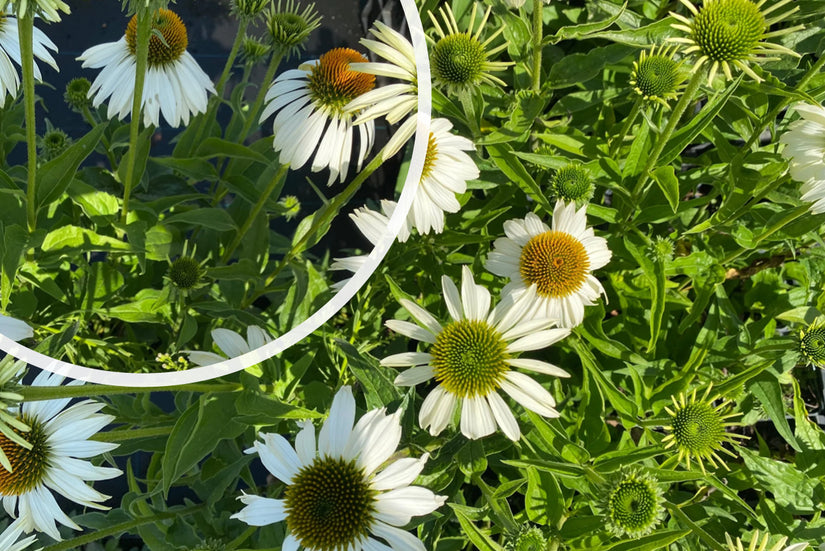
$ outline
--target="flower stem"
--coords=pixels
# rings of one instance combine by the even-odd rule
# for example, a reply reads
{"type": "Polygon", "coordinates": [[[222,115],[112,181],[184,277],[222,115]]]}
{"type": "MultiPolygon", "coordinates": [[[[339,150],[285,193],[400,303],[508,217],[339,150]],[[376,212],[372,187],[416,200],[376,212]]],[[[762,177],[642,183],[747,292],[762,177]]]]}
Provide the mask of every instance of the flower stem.
{"type": "Polygon", "coordinates": [[[68,551],[82,546],[109,536],[113,536],[123,532],[128,532],[143,525],[155,523],[161,520],[171,519],[190,515],[206,507],[205,502],[187,507],[157,513],[153,515],[126,521],[67,540],[62,541],[47,547],[42,551],[68,551]]]}
{"type": "Polygon", "coordinates": [[[158,387],[128,387],[111,385],[45,386],[20,386],[14,390],[23,397],[23,401],[38,401],[67,398],[90,397],[123,394],[134,394],[150,392],[173,391],[208,392],[235,392],[242,389],[242,385],[235,383],[191,383],[187,384],[158,387]]]}
{"type": "Polygon", "coordinates": [[[271,197],[275,190],[283,186],[284,179],[289,167],[288,163],[279,167],[266,189],[259,197],[257,201],[248,215],[240,231],[236,232],[234,239],[223,255],[222,260],[224,264],[228,261],[252,225],[259,214],[271,197]]]}
{"type": "Polygon", "coordinates": [[[650,171],[654,168],[658,159],[676,128],[682,116],[692,101],[704,77],[705,70],[696,70],[693,74],[677,104],[674,106],[673,111],[664,130],[660,136],[654,148],[650,153],[645,168],[640,175],[632,194],[633,204],[639,204],[639,196],[646,183],[647,183],[650,171]]]}
{"type": "Polygon", "coordinates": [[[216,96],[218,99],[216,106],[222,97],[225,86],[243,40],[245,38],[248,25],[248,20],[244,18],[240,18],[239,27],[222,73],[216,86],[216,96]]]}
{"type": "Polygon", "coordinates": [[[533,48],[532,87],[533,91],[540,92],[541,81],[543,24],[543,0],[533,0],[533,31],[532,50],[533,48]]]}
{"type": "Polygon", "coordinates": [[[36,141],[35,94],[33,42],[33,11],[29,9],[26,14],[18,18],[18,29],[20,45],[24,105],[25,111],[25,121],[28,163],[27,178],[27,224],[30,232],[35,231],[37,218],[36,189],[36,176],[37,164],[36,141]]]}
{"type": "Polygon", "coordinates": [[[369,176],[383,163],[382,155],[384,150],[383,147],[342,192],[335,196],[333,200],[323,207],[323,211],[316,212],[311,226],[291,248],[278,265],[266,278],[264,288],[247,301],[242,307],[246,307],[263,294],[267,293],[266,289],[289,263],[304,247],[306,243],[320,227],[329,223],[369,176]]]}
{"type": "Polygon", "coordinates": [[[271,56],[269,65],[255,100],[249,110],[241,132],[237,139],[240,142],[244,141],[249,133],[253,125],[258,119],[259,114],[267,92],[274,78],[276,72],[284,56],[284,49],[277,49],[271,56]]]}
{"type": "Polygon", "coordinates": [[[246,35],[248,24],[248,20],[241,18],[235,38],[220,77],[216,85],[216,92],[215,96],[211,98],[206,112],[203,116],[198,118],[195,140],[192,141],[196,146],[200,144],[202,140],[203,133],[210,123],[223,97],[224,90],[242,42],[246,35]]]}
{"type": "Polygon", "coordinates": [[[123,224],[127,223],[130,195],[135,183],[135,168],[140,128],[142,100],[145,80],[148,64],[149,43],[151,35],[153,13],[147,9],[141,9],[136,15],[137,19],[136,38],[136,69],[134,93],[131,112],[129,149],[128,151],[121,220],[123,224]]]}
{"type": "Polygon", "coordinates": [[[633,125],[640,111],[643,101],[642,97],[638,96],[637,97],[630,111],[626,117],[624,123],[618,136],[610,143],[609,150],[611,157],[615,152],[616,148],[621,146],[633,125]]]}

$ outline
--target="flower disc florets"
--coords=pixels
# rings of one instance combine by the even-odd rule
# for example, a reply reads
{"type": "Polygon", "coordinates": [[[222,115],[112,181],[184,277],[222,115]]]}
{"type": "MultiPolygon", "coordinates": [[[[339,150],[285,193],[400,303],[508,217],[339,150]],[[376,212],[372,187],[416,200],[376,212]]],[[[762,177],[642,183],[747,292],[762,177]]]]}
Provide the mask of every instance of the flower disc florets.
{"type": "Polygon", "coordinates": [[[0,433],[0,447],[10,463],[11,471],[0,466],[0,496],[17,496],[33,490],[43,479],[47,471],[49,453],[48,440],[43,424],[34,419],[23,419],[17,419],[30,427],[30,431],[24,433],[15,428],[14,432],[25,439],[30,444],[30,449],[23,446],[0,433]]]}
{"type": "MultiPolygon", "coordinates": [[[[150,38],[148,60],[149,67],[160,67],[177,61],[185,53],[188,43],[188,37],[185,25],[177,14],[168,9],[158,9],[152,17],[152,34],[150,38]]],[[[125,35],[127,45],[131,54],[135,56],[137,49],[137,15],[134,15],[128,24],[125,35]]]]}
{"type": "Polygon", "coordinates": [[[81,112],[86,108],[90,106],[92,102],[88,95],[92,83],[86,78],[81,77],[72,79],[67,85],[64,95],[64,99],[69,107],[76,111],[81,112]]]}
{"type": "Polygon", "coordinates": [[[801,330],[798,336],[799,340],[798,349],[800,355],[808,364],[821,368],[825,367],[825,318],[821,317],[815,320],[807,327],[801,330]]]}
{"type": "Polygon", "coordinates": [[[314,3],[310,3],[301,11],[293,0],[287,0],[284,4],[279,0],[277,7],[272,8],[267,15],[267,24],[273,46],[283,51],[288,58],[304,48],[304,44],[310,33],[319,27],[321,18],[318,14],[314,3]]]}
{"type": "Polygon", "coordinates": [[[430,11],[429,14],[438,35],[438,40],[431,40],[432,44],[430,57],[431,61],[432,75],[436,82],[453,92],[465,91],[482,83],[504,86],[504,82],[489,72],[502,71],[512,63],[489,61],[489,58],[507,47],[507,42],[489,50],[487,48],[504,30],[503,25],[482,43],[481,34],[490,14],[491,8],[487,9],[474,35],[473,31],[477,12],[477,4],[474,3],[467,32],[461,32],[450,6],[440,8],[440,12],[446,32],[442,29],[436,17],[430,11]]]}
{"type": "Polygon", "coordinates": [[[506,361],[509,357],[506,351],[507,345],[498,332],[485,321],[477,320],[459,320],[449,324],[439,333],[430,352],[432,356],[431,364],[435,372],[435,378],[448,392],[463,398],[479,396],[485,396],[499,388],[502,375],[510,369],[506,361]]]}
{"type": "Polygon", "coordinates": [[[680,22],[672,26],[687,33],[687,37],[672,38],[671,41],[690,44],[684,53],[696,53],[700,56],[693,70],[699,70],[706,62],[711,64],[709,84],[720,67],[727,78],[732,79],[731,65],[737,67],[757,81],[762,80],[749,66],[749,62],[757,60],[759,54],[786,54],[800,57],[795,52],[781,45],[765,42],[769,39],[803,29],[803,26],[790,27],[773,32],[767,32],[770,26],[785,19],[790,14],[798,10],[798,6],[778,16],[769,17],[770,13],[790,2],[792,0],[781,0],[767,9],[761,9],[768,0],[760,0],[757,4],[751,0],[705,0],[700,10],[689,0],[681,0],[693,15],[693,20],[672,12],[670,14],[680,22]]]}
{"type": "Polygon", "coordinates": [[[679,453],[679,460],[686,459],[688,469],[692,458],[699,463],[701,470],[705,472],[704,459],[715,467],[725,464],[723,459],[716,453],[720,451],[735,458],[733,453],[723,447],[724,442],[735,443],[737,438],[747,438],[744,436],[727,432],[727,428],[738,425],[727,420],[742,414],[736,413],[726,413],[730,401],[724,401],[715,407],[713,403],[716,399],[708,399],[712,386],[709,386],[701,398],[697,399],[695,389],[689,399],[682,393],[678,400],[673,396],[674,409],[664,408],[671,417],[671,425],[667,427],[669,434],[662,440],[666,443],[666,448],[675,447],[679,453]]]}
{"type": "Polygon", "coordinates": [[[650,52],[642,51],[638,61],[634,61],[629,83],[637,94],[646,100],[655,101],[667,107],[667,100],[676,98],[680,89],[683,85],[685,78],[685,73],[682,69],[682,63],[673,59],[673,51],[668,52],[663,46],[657,54],[655,46],[650,52]]]}
{"type": "Polygon", "coordinates": [[[187,291],[192,290],[202,285],[202,279],[204,275],[204,271],[202,265],[192,257],[182,256],[172,262],[168,271],[168,277],[174,286],[183,291],[187,291]]]}
{"type": "Polygon", "coordinates": [[[335,113],[341,115],[346,113],[344,107],[353,99],[373,89],[375,84],[375,76],[370,74],[355,71],[350,68],[350,63],[363,62],[369,61],[363,55],[354,50],[347,48],[335,48],[320,56],[318,63],[312,67],[307,84],[311,96],[316,105],[326,108],[335,113]]]}
{"type": "Polygon", "coordinates": [[[632,468],[622,471],[607,495],[607,499],[604,508],[606,513],[605,520],[609,531],[618,536],[640,537],[651,532],[656,525],[661,521],[664,513],[662,503],[661,491],[655,478],[636,469],[632,468]]]}
{"type": "Polygon", "coordinates": [[[566,201],[574,201],[578,203],[582,203],[589,200],[593,192],[590,175],[586,168],[580,164],[576,163],[571,163],[557,170],[552,179],[551,184],[551,189],[556,198],[566,201]]]}
{"type": "Polygon", "coordinates": [[[369,535],[375,509],[375,498],[377,494],[368,483],[363,469],[358,467],[354,461],[347,461],[341,458],[325,457],[302,469],[286,489],[284,497],[284,507],[287,514],[286,520],[289,530],[301,543],[303,547],[319,551],[332,551],[345,548],[369,535]]]}
{"type": "Polygon", "coordinates": [[[544,297],[565,297],[580,289],[584,283],[590,267],[590,262],[586,249],[582,243],[566,232],[550,230],[531,238],[522,249],[519,264],[521,277],[527,285],[535,284],[537,295],[544,297]]]}

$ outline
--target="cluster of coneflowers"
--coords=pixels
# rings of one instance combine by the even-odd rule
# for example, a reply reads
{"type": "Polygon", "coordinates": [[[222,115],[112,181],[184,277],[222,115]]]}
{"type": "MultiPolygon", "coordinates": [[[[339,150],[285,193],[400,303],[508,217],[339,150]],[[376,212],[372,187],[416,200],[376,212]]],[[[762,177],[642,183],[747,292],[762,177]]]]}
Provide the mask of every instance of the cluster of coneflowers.
{"type": "MultiPolygon", "coordinates": [[[[490,291],[465,266],[459,286],[445,275],[440,282],[449,319],[440,320],[411,299],[400,301],[412,320],[387,320],[388,328],[427,345],[425,349],[384,357],[384,366],[409,367],[394,380],[400,387],[437,382],[418,410],[419,425],[436,436],[449,428],[460,408],[459,432],[474,440],[500,430],[513,441],[521,439],[520,425],[499,390],[527,409],[546,417],[559,416],[553,394],[525,372],[556,377],[568,376],[562,368],[521,354],[546,348],[569,335],[605,290],[593,273],[611,261],[607,241],[588,226],[587,205],[592,190],[586,170],[574,163],[555,172],[551,185],[557,199],[551,217],[531,212],[508,222],[486,257],[486,270],[506,282],[495,306],[490,291]]],[[[292,444],[283,435],[263,433],[246,453],[257,453],[267,470],[286,485],[281,500],[243,494],[244,507],[233,517],[256,527],[284,521],[287,531],[282,550],[424,550],[423,542],[405,529],[413,518],[433,513],[446,499],[415,483],[429,456],[397,458],[396,450],[402,440],[401,411],[370,410],[356,420],[356,401],[349,386],[339,389],[317,437],[313,423],[304,421],[292,444]]],[[[396,153],[413,134],[418,78],[411,44],[397,32],[378,22],[362,45],[385,61],[372,62],[355,50],[340,47],[275,78],[266,95],[262,121],[273,116],[274,146],[282,163],[296,169],[309,163],[313,171],[329,170],[329,183],[347,178],[357,132],[356,170],[360,170],[374,142],[374,120],[381,117],[399,128],[377,159],[383,160],[396,153]],[[391,77],[401,82],[376,89],[375,76],[391,77]]],[[[121,471],[86,461],[117,446],[91,438],[114,419],[99,412],[103,404],[89,400],[70,405],[68,399],[20,403],[20,395],[3,393],[0,488],[6,511],[16,519],[0,537],[0,549],[24,550],[35,538],[19,536],[37,529],[58,540],[57,523],[80,529],[57,505],[53,491],[84,507],[102,508],[106,498],[85,483],[115,477],[121,471]]],[[[795,29],[769,30],[794,10],[776,14],[788,1],[708,0],[699,8],[684,0],[688,15],[673,14],[683,35],[671,40],[687,48],[656,44],[634,64],[631,82],[639,98],[625,127],[644,109],[674,105],[658,143],[664,144],[700,88],[739,71],[759,81],[756,63],[765,54],[794,54],[769,40],[795,29]],[[689,83],[683,60],[694,61],[689,83]]],[[[109,117],[142,114],[143,124],[185,124],[207,109],[208,95],[217,90],[186,51],[186,31],[179,17],[156,1],[135,2],[136,13],[119,42],[94,47],[80,55],[85,67],[102,69],[88,91],[95,107],[107,101],[109,117]]],[[[420,186],[400,240],[409,239],[413,227],[421,234],[443,231],[446,213],[458,213],[467,182],[478,177],[471,140],[454,134],[447,118],[433,120],[420,186]]],[[[479,84],[504,85],[494,74],[509,65],[493,59],[507,44],[497,43],[501,30],[484,37],[489,8],[477,26],[475,3],[468,29],[461,31],[449,7],[430,17],[436,30],[430,47],[434,82],[447,93],[466,99],[479,84]]],[[[716,468],[736,444],[730,402],[717,397],[710,386],[675,396],[661,443],[678,451],[676,462],[716,468]]],[[[654,477],[637,469],[626,469],[608,491],[603,505],[607,528],[618,536],[638,537],[649,533],[663,519],[662,487],[654,477]]],[[[54,66],[48,50],[56,47],[30,24],[35,13],[52,22],[69,8],[57,0],[23,0],[13,3],[23,31],[18,38],[12,16],[0,20],[0,77],[4,91],[16,96],[19,80],[7,57],[26,66],[35,57],[54,66]]],[[[818,139],[825,130],[825,109],[801,104],[795,108],[803,117],[783,139],[792,177],[803,182],[803,200],[814,201],[814,213],[825,208],[825,168],[818,139]]],[[[269,25],[285,56],[294,53],[319,20],[311,8],[300,9],[290,2],[269,25]]],[[[253,326],[246,338],[224,329],[213,330],[214,341],[230,357],[267,343],[269,334],[253,326]]],[[[387,201],[378,212],[361,207],[351,217],[372,243],[384,232],[396,204],[387,201]]],[[[800,351],[808,363],[825,364],[825,331],[819,321],[800,333],[800,351]]],[[[2,334],[17,340],[31,337],[31,329],[22,321],[2,317],[2,334]]],[[[258,14],[270,3],[235,0],[240,14],[258,14]]],[[[1,383],[19,379],[21,367],[6,361],[1,383]]],[[[41,372],[32,385],[59,385],[63,377],[41,372]]],[[[190,352],[192,362],[205,365],[221,357],[207,352],[190,352]]],[[[339,259],[333,268],[355,271],[363,257],[339,259]]],[[[544,535],[529,529],[518,537],[542,547],[544,535]]],[[[766,549],[769,539],[755,534],[748,549],[766,549]]],[[[742,540],[727,538],[731,551],[744,551],[742,540]]],[[[648,162],[652,167],[662,148],[652,150],[648,162]]],[[[800,551],[808,545],[799,543],[783,549],[800,551]]],[[[784,538],[771,548],[777,551],[787,543],[784,538]]],[[[643,177],[636,192],[649,184],[643,177]]]]}

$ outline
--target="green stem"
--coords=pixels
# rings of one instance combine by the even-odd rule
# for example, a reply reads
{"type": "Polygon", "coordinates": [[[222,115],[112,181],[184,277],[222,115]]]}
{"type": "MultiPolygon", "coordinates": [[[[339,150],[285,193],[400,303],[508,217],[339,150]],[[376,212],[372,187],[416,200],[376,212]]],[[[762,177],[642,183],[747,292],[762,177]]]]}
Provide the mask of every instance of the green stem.
{"type": "Polygon", "coordinates": [[[275,269],[266,277],[264,289],[253,296],[244,307],[246,307],[262,295],[280,273],[298,253],[315,232],[337,214],[344,205],[360,187],[363,183],[382,163],[383,148],[375,156],[365,168],[355,177],[351,183],[326,206],[323,215],[317,217],[309,229],[304,234],[298,242],[294,244],[275,269]]]}
{"type": "Polygon", "coordinates": [[[236,383],[192,383],[188,384],[157,387],[129,387],[109,385],[51,386],[20,386],[15,391],[23,397],[23,401],[36,401],[67,398],[90,397],[123,394],[134,394],[150,392],[173,391],[208,392],[235,392],[241,390],[242,386],[236,383]]]}
{"type": "Polygon", "coordinates": [[[467,123],[472,135],[473,139],[478,139],[481,135],[481,133],[477,118],[478,116],[473,99],[473,88],[464,88],[458,92],[458,97],[467,119],[467,123]]]}
{"type": "Polygon", "coordinates": [[[166,436],[170,434],[174,426],[172,425],[165,426],[135,429],[123,429],[97,433],[89,438],[93,440],[109,442],[120,442],[144,438],[159,436],[166,436]]]}
{"type": "Polygon", "coordinates": [[[763,241],[787,225],[804,215],[808,213],[810,209],[810,205],[804,205],[792,210],[776,223],[765,230],[762,234],[755,238],[751,247],[745,248],[743,247],[727,256],[720,264],[724,265],[734,260],[746,252],[754,249],[763,241]]]}
{"type": "Polygon", "coordinates": [[[242,42],[246,35],[246,31],[249,23],[246,18],[240,18],[239,27],[222,73],[216,85],[216,96],[218,99],[218,104],[223,95],[224,88],[227,82],[242,42]]]}
{"type": "Polygon", "coordinates": [[[543,0],[533,0],[533,31],[532,50],[533,48],[532,87],[533,91],[540,92],[541,81],[543,24],[543,0]]]}
{"type": "Polygon", "coordinates": [[[638,96],[632,106],[631,110],[626,117],[619,134],[610,144],[609,149],[611,156],[615,153],[616,149],[622,145],[637,117],[640,111],[644,101],[642,97],[638,96]]]}
{"type": "Polygon", "coordinates": [[[239,50],[243,40],[246,35],[246,31],[249,23],[247,19],[241,17],[235,38],[220,77],[215,87],[216,91],[215,96],[211,98],[206,112],[203,116],[198,118],[195,140],[193,142],[196,146],[201,143],[204,130],[207,128],[223,97],[224,90],[239,50]]]}
{"type": "Polygon", "coordinates": [[[28,162],[27,181],[27,222],[29,231],[33,232],[36,228],[37,216],[36,191],[36,171],[37,167],[35,101],[34,59],[33,50],[33,13],[30,9],[27,14],[18,19],[18,28],[21,57],[22,78],[28,162]]]}
{"type": "Polygon", "coordinates": [[[649,156],[645,168],[640,175],[632,194],[635,204],[639,204],[639,195],[647,182],[649,173],[655,166],[658,159],[676,128],[682,116],[692,102],[695,95],[705,75],[705,70],[695,70],[681,97],[675,106],[666,126],[649,156]]]}
{"type": "Polygon", "coordinates": [[[149,43],[151,35],[153,13],[146,9],[142,9],[136,15],[137,19],[136,38],[136,69],[134,94],[131,113],[129,151],[128,151],[121,220],[124,225],[127,223],[130,195],[135,183],[135,169],[141,118],[141,109],[145,78],[148,66],[149,43]]]}
{"type": "Polygon", "coordinates": [[[237,142],[243,142],[249,133],[254,123],[256,123],[267,92],[274,78],[276,72],[284,56],[284,51],[281,48],[273,53],[266,73],[254,102],[250,108],[240,134],[237,138],[237,142]]]}
{"type": "Polygon", "coordinates": [[[139,518],[123,522],[86,534],[48,546],[42,551],[68,551],[82,546],[109,536],[113,536],[125,532],[129,532],[141,526],[163,520],[176,518],[193,514],[206,507],[206,504],[202,503],[184,508],[162,512],[146,517],[139,518]]]}
{"type": "Polygon", "coordinates": [[[236,233],[234,238],[230,245],[226,250],[221,260],[225,264],[229,259],[237,248],[255,220],[269,200],[271,195],[280,187],[282,187],[283,181],[290,165],[284,164],[279,167],[266,189],[260,196],[245,220],[240,230],[236,233]]]}

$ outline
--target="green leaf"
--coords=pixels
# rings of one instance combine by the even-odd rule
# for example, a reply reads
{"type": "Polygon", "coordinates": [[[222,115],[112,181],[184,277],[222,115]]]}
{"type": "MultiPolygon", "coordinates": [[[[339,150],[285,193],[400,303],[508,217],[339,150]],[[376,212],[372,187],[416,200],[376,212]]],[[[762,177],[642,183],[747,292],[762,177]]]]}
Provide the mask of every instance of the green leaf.
{"type": "Polygon", "coordinates": [[[622,171],[622,178],[625,179],[631,178],[641,173],[647,161],[650,148],[648,141],[650,133],[649,125],[643,124],[639,126],[639,130],[636,135],[627,154],[622,171]]]}
{"type": "Polygon", "coordinates": [[[662,166],[654,170],[651,174],[654,180],[657,184],[668,202],[674,213],[677,212],[680,199],[679,182],[675,175],[674,167],[669,165],[662,166]]]}
{"type": "Polygon", "coordinates": [[[638,417],[638,405],[627,397],[607,378],[598,365],[595,358],[587,347],[584,346],[583,341],[574,341],[573,346],[578,352],[584,368],[588,370],[617,412],[626,418],[634,420],[638,417]]]}
{"type": "Polygon", "coordinates": [[[564,512],[564,498],[560,486],[552,473],[527,469],[528,487],[524,497],[525,501],[525,510],[530,521],[542,525],[556,526],[564,512]]]}
{"type": "Polygon", "coordinates": [[[619,44],[612,44],[607,46],[592,48],[586,53],[576,53],[566,56],[552,66],[548,76],[549,87],[553,89],[565,88],[586,82],[598,76],[606,66],[618,63],[634,52],[635,48],[619,44]]]}
{"type": "Polygon", "coordinates": [[[762,491],[771,491],[777,504],[787,509],[791,514],[798,515],[811,514],[822,507],[823,493],[822,483],[809,477],[791,464],[778,461],[761,456],[757,453],[745,448],[739,448],[739,452],[744,461],[745,465],[758,481],[762,491]]]}
{"type": "Polygon", "coordinates": [[[610,27],[613,23],[617,21],[627,7],[627,1],[622,6],[620,10],[608,19],[591,23],[587,23],[571,26],[563,26],[552,36],[546,37],[545,42],[552,44],[556,44],[562,40],[573,39],[581,39],[610,27]]]}
{"type": "Polygon", "coordinates": [[[76,252],[111,251],[131,251],[131,245],[115,238],[101,235],[89,229],[69,225],[61,227],[48,233],[44,239],[41,248],[46,252],[67,249],[72,249],[76,252]]]}
{"type": "Polygon", "coordinates": [[[94,150],[107,126],[106,124],[98,124],[83,137],[73,144],[57,157],[47,162],[38,169],[36,175],[36,202],[38,208],[57,200],[65,191],[75,176],[80,165],[94,150]]]}
{"type": "Polygon", "coordinates": [[[118,198],[108,193],[96,190],[95,188],[79,180],[75,179],[71,183],[67,190],[69,196],[84,212],[90,219],[105,219],[103,220],[94,220],[99,223],[104,221],[108,218],[113,218],[119,213],[120,205],[118,198]]]}
{"type": "Polygon", "coordinates": [[[203,158],[222,157],[226,157],[249,160],[264,164],[269,164],[275,160],[275,154],[270,158],[249,148],[239,143],[234,142],[215,137],[209,137],[200,144],[197,150],[197,156],[203,158]]]}
{"type": "Polygon", "coordinates": [[[638,538],[625,540],[606,546],[593,551],[656,551],[666,549],[670,544],[678,541],[691,533],[690,530],[657,530],[655,533],[638,538]]]}
{"type": "Polygon", "coordinates": [[[0,299],[2,302],[2,311],[6,311],[12,295],[12,288],[28,242],[28,233],[23,227],[16,225],[12,225],[4,226],[0,219],[0,230],[2,233],[2,251],[0,251],[0,299]]]}
{"type": "Polygon", "coordinates": [[[218,176],[214,166],[203,158],[152,157],[151,162],[178,172],[187,178],[196,181],[214,181],[218,179],[218,176]]]}
{"type": "Polygon", "coordinates": [[[238,230],[237,226],[232,218],[225,210],[216,208],[198,208],[171,215],[164,220],[165,223],[170,224],[180,223],[221,231],[238,230]]]}
{"type": "Polygon", "coordinates": [[[160,323],[167,317],[170,311],[170,305],[168,301],[168,294],[164,291],[153,289],[143,289],[135,296],[135,300],[127,303],[105,308],[101,308],[100,313],[110,317],[133,323],[160,323]]]}
{"type": "Polygon", "coordinates": [[[486,148],[491,158],[499,169],[526,193],[541,205],[548,212],[552,212],[553,208],[549,201],[544,195],[538,185],[515,155],[510,147],[505,145],[488,145],[486,148]]]}
{"type": "Polygon", "coordinates": [[[236,395],[229,393],[204,394],[179,417],[169,437],[162,459],[162,487],[165,497],[173,483],[194,467],[205,457],[212,452],[221,440],[238,437],[246,428],[245,424],[234,419],[236,395]]]}
{"type": "Polygon", "coordinates": [[[776,378],[769,374],[764,373],[750,382],[747,388],[759,401],[770,418],[778,432],[785,440],[789,444],[797,451],[802,451],[800,446],[795,437],[786,418],[785,405],[784,407],[783,394],[780,385],[776,378]]]}
{"type": "Polygon", "coordinates": [[[335,339],[335,344],[347,359],[349,370],[354,374],[365,390],[368,409],[375,409],[383,407],[401,398],[400,390],[393,382],[396,371],[379,365],[375,359],[363,355],[351,344],[341,339],[335,339]]]}
{"type": "Polygon", "coordinates": [[[465,512],[470,508],[454,503],[447,503],[453,510],[459,522],[463,532],[478,551],[504,551],[502,547],[498,544],[487,534],[481,531],[467,516],[465,512]]]}

